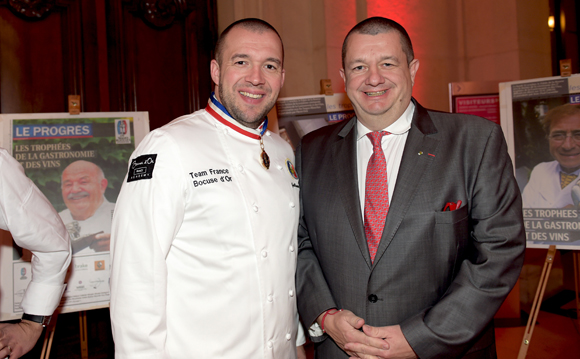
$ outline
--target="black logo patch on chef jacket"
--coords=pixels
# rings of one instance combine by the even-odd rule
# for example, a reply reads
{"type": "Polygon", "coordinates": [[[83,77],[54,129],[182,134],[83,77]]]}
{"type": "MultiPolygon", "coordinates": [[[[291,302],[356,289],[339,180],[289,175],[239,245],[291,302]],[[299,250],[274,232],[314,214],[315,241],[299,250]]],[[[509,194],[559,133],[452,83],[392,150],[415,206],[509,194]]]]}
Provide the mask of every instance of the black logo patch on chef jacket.
{"type": "Polygon", "coordinates": [[[138,157],[132,160],[127,178],[127,182],[131,182],[139,180],[147,179],[151,179],[152,177],[157,155],[158,154],[146,154],[138,157]]]}

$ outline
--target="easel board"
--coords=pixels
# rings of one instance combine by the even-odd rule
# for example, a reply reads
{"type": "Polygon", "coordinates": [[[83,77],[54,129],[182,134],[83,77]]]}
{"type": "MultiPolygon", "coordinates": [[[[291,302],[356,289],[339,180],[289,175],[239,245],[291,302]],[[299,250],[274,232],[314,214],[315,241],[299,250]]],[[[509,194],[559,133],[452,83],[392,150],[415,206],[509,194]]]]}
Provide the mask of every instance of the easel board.
{"type": "MultiPolygon", "coordinates": [[[[70,164],[77,161],[91,162],[101,168],[108,183],[103,197],[113,206],[127,171],[129,158],[135,148],[149,131],[148,112],[99,112],[74,115],[65,113],[15,114],[0,114],[0,146],[8,150],[23,166],[27,175],[41,190],[66,222],[66,214],[71,212],[65,203],[61,186],[62,171],[70,164]]],[[[110,267],[109,250],[86,247],[74,254],[67,278],[67,286],[60,304],[60,312],[66,313],[108,307],[110,299],[109,279],[110,267]]],[[[19,319],[22,314],[21,301],[31,277],[31,253],[16,246],[8,232],[0,231],[0,321],[19,319]]],[[[93,225],[101,226],[104,233],[110,233],[110,217],[103,219],[99,217],[91,219],[93,225]]],[[[84,224],[77,229],[82,234],[84,224]]]]}
{"type": "MultiPolygon", "coordinates": [[[[580,74],[569,77],[552,77],[500,83],[500,103],[501,125],[505,135],[509,152],[514,166],[516,179],[524,198],[523,216],[525,221],[527,248],[548,248],[551,244],[560,249],[580,250],[580,210],[574,207],[573,199],[569,196],[548,196],[538,191],[524,190],[530,183],[531,173],[537,166],[538,173],[548,166],[556,167],[556,160],[550,153],[548,138],[541,121],[549,110],[565,104],[580,105],[580,74]],[[526,206],[527,198],[535,198],[528,194],[533,192],[538,196],[546,196],[551,204],[526,206]]],[[[551,178],[560,174],[546,171],[544,176],[551,178]]],[[[578,177],[571,185],[579,182],[578,177]]],[[[543,190],[552,187],[545,185],[543,190]]]]}

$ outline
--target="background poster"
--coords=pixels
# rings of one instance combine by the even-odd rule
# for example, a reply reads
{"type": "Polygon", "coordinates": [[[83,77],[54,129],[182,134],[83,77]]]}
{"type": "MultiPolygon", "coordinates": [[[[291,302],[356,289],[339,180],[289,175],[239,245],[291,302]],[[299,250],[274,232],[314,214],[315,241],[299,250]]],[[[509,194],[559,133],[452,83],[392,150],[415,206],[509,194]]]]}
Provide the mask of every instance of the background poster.
{"type": "Polygon", "coordinates": [[[499,95],[483,95],[479,96],[473,95],[475,96],[455,97],[455,110],[454,112],[474,115],[483,117],[500,125],[499,108],[499,95]]]}
{"type": "MultiPolygon", "coordinates": [[[[128,161],[136,146],[149,130],[147,112],[125,112],[121,113],[86,113],[75,116],[64,114],[34,114],[0,115],[1,143],[23,166],[27,175],[47,197],[63,220],[73,240],[73,259],[66,280],[68,284],[61,302],[61,312],[72,312],[109,306],[110,297],[109,286],[110,265],[108,239],[114,206],[127,170],[128,161]],[[83,221],[73,220],[72,209],[68,208],[64,197],[75,199],[91,191],[83,186],[87,179],[83,168],[94,168],[99,167],[106,182],[99,181],[103,186],[105,199],[93,216],[83,221]],[[63,177],[63,172],[70,164],[79,174],[74,183],[68,180],[71,176],[63,177]],[[100,232],[105,236],[99,242],[94,235],[100,232]],[[63,178],[70,186],[63,185],[63,178]]],[[[0,303],[2,320],[18,318],[22,312],[20,305],[24,292],[31,278],[30,263],[31,253],[16,246],[8,233],[4,232],[2,236],[1,258],[0,262],[2,274],[0,303]]]]}
{"type": "Polygon", "coordinates": [[[336,93],[332,95],[323,95],[303,96],[280,98],[276,101],[275,112],[277,118],[280,136],[286,140],[292,147],[295,150],[299,144],[302,137],[308,133],[325,126],[342,121],[351,119],[355,114],[351,102],[345,93],[336,93]]]}
{"type": "MultiPolygon", "coordinates": [[[[500,102],[501,122],[508,144],[508,150],[512,159],[519,188],[523,192],[528,184],[533,169],[540,164],[555,163],[549,149],[549,141],[542,125],[542,120],[548,111],[564,104],[580,104],[580,75],[576,75],[569,77],[555,77],[500,83],[500,102]]],[[[551,244],[555,245],[560,249],[580,249],[580,211],[571,198],[563,206],[555,205],[550,208],[524,208],[524,217],[526,229],[527,246],[531,248],[548,248],[551,244]]]]}
{"type": "Polygon", "coordinates": [[[487,119],[500,125],[499,96],[499,81],[483,81],[481,82],[455,82],[449,83],[450,112],[455,113],[461,113],[479,116],[487,119]]]}

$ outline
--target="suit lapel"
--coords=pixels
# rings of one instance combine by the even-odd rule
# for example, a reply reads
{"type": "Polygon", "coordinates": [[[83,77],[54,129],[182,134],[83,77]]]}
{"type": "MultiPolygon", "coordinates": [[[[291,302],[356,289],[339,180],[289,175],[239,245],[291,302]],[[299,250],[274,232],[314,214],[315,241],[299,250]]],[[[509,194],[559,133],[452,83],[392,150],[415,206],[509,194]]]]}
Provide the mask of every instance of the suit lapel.
{"type": "Polygon", "coordinates": [[[371,262],[365,235],[363,221],[360,208],[360,201],[358,187],[357,170],[356,131],[356,118],[352,118],[343,128],[338,134],[338,140],[332,146],[332,156],[334,167],[336,171],[338,192],[344,205],[344,208],[353,232],[355,238],[361,252],[369,268],[371,267],[371,262]]]}
{"type": "Polygon", "coordinates": [[[423,175],[427,170],[434,159],[439,141],[433,136],[437,131],[426,109],[414,101],[416,107],[411,126],[406,142],[395,188],[386,221],[385,226],[377,252],[374,263],[378,262],[393,239],[414,198],[423,175]]]}

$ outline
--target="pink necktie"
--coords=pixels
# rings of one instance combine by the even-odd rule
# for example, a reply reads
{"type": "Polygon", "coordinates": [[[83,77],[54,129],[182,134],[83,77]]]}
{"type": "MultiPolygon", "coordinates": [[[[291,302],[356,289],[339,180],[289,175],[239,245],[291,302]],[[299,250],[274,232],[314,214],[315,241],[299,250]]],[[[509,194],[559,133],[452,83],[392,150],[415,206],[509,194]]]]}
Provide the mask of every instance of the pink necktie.
{"type": "Polygon", "coordinates": [[[367,134],[373,145],[373,153],[370,158],[366,173],[364,219],[365,233],[371,259],[373,263],[382,234],[386,218],[389,208],[387,173],[386,161],[381,144],[382,136],[390,134],[384,130],[379,132],[372,132],[367,134]]]}

